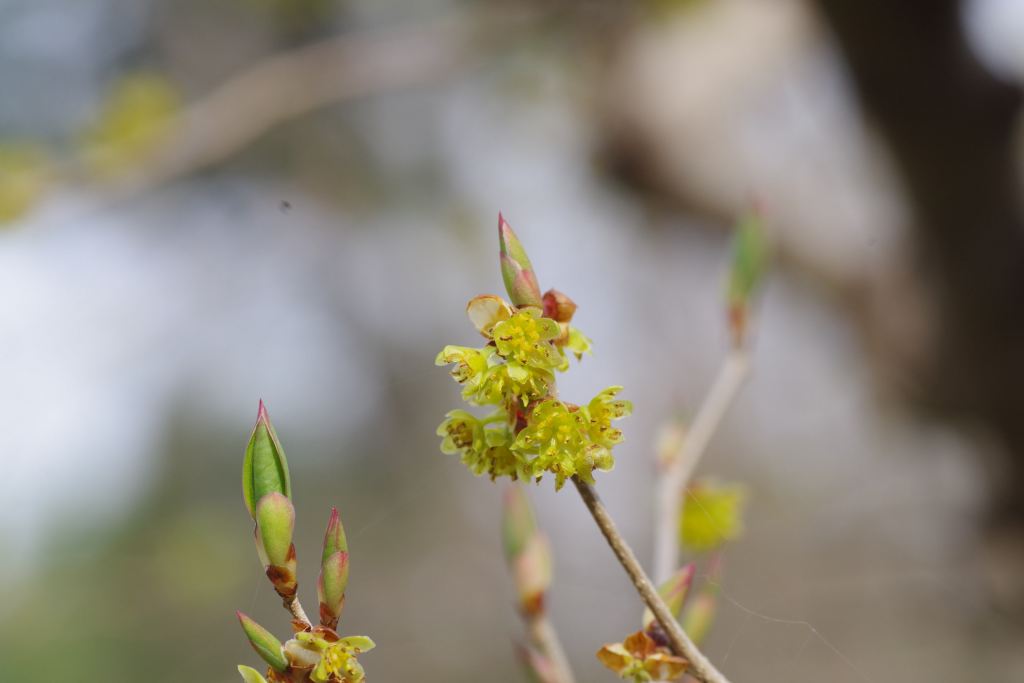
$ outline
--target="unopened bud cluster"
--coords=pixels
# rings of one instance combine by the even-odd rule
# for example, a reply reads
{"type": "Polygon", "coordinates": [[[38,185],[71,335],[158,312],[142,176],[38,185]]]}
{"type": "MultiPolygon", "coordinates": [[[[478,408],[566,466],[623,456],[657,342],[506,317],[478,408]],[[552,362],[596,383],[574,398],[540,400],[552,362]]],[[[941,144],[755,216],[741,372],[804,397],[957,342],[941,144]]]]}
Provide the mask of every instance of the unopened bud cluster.
{"type": "Polygon", "coordinates": [[[342,611],[348,579],[348,545],[337,509],[332,509],[325,535],[318,582],[319,624],[315,626],[309,622],[297,601],[297,561],[293,538],[295,518],[287,460],[265,408],[261,401],[257,421],[247,448],[243,468],[243,497],[247,508],[254,521],[257,552],[269,580],[293,616],[292,625],[293,636],[284,643],[249,617],[239,612],[238,617],[245,633],[254,649],[267,665],[266,676],[251,667],[239,666],[239,671],[246,683],[351,683],[365,682],[365,674],[356,656],[373,648],[375,643],[363,636],[340,637],[335,630],[342,611]]]}
{"type": "Polygon", "coordinates": [[[496,406],[491,414],[479,418],[464,410],[452,410],[437,431],[445,453],[458,453],[474,474],[517,479],[540,479],[546,472],[554,474],[557,489],[571,476],[592,484],[594,470],[610,470],[614,463],[611,448],[622,440],[622,433],[610,423],[631,413],[631,403],[614,398],[622,387],[609,387],[583,406],[558,399],[554,373],[568,370],[570,353],[579,359],[590,350],[590,340],[570,323],[577,307],[569,297],[555,289],[541,295],[534,270],[519,240],[503,217],[499,217],[500,264],[511,303],[493,295],[481,295],[468,302],[467,315],[486,341],[482,347],[446,346],[436,358],[437,365],[453,365],[452,375],[462,386],[462,397],[472,406],[496,406]]]}

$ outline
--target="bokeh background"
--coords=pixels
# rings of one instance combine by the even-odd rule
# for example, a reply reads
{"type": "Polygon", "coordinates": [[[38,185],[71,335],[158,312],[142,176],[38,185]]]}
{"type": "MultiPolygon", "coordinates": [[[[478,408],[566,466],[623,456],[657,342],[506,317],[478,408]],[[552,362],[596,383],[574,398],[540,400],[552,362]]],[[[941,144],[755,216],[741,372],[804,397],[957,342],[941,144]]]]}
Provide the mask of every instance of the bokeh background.
{"type": "MultiPolygon", "coordinates": [[[[235,664],[256,662],[233,617],[240,608],[284,635],[287,622],[257,562],[238,484],[242,453],[262,396],[290,457],[299,522],[298,548],[307,601],[328,506],[339,505],[352,548],[352,576],[342,628],[377,640],[364,662],[374,681],[520,681],[513,645],[522,632],[498,537],[500,487],[469,475],[455,457],[440,454],[434,427],[459,401],[458,388],[432,361],[443,344],[475,341],[462,306],[474,294],[501,291],[494,224],[501,209],[527,245],[543,287],[560,287],[581,305],[575,321],[595,341],[595,355],[560,380],[563,395],[582,398],[615,383],[636,403],[614,473],[599,476],[599,489],[642,559],[651,557],[655,445],[660,424],[692,416],[727,350],[723,287],[732,221],[755,200],[763,207],[777,258],[757,309],[752,376],[712,443],[700,471],[745,484],[750,494],[745,535],[725,551],[721,609],[705,650],[734,681],[1024,681],[1024,404],[1024,322],[1024,227],[1020,93],[1024,78],[1024,4],[1018,1],[650,0],[639,3],[349,0],[1,0],[0,19],[0,422],[4,437],[0,494],[0,681],[233,681],[235,664]]],[[[556,554],[551,611],[581,681],[614,680],[593,658],[598,647],[635,629],[641,606],[572,489],[555,496],[547,482],[530,490],[556,554]]]]}

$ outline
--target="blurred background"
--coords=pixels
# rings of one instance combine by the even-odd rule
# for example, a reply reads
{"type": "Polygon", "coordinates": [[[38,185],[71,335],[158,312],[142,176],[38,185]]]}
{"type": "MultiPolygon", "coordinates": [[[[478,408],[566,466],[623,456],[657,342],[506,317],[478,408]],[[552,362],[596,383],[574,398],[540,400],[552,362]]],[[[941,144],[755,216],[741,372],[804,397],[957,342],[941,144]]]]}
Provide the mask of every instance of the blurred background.
{"type": "MultiPolygon", "coordinates": [[[[542,285],[568,292],[580,306],[575,321],[595,342],[595,353],[560,380],[564,396],[583,398],[616,383],[635,404],[614,473],[599,476],[599,489],[642,559],[651,558],[656,436],[667,419],[692,417],[728,348],[722,291],[732,222],[753,200],[763,205],[776,258],[755,318],[752,376],[712,443],[699,471],[744,483],[750,493],[745,535],[726,550],[719,615],[704,650],[735,681],[1024,681],[1024,317],[1024,224],[1020,93],[1024,80],[1024,3],[1017,1],[684,0],[526,2],[419,0],[0,0],[0,420],[5,438],[0,481],[0,679],[7,681],[234,681],[236,663],[256,664],[233,616],[241,608],[283,636],[288,626],[256,558],[238,484],[243,451],[262,396],[290,457],[298,517],[299,566],[307,605],[329,505],[338,505],[350,537],[352,572],[342,631],[372,635],[379,648],[362,659],[373,681],[523,681],[512,645],[523,633],[498,538],[500,489],[439,452],[435,426],[460,402],[458,388],[432,360],[443,344],[476,342],[463,303],[478,293],[501,293],[495,224],[500,209],[526,244],[542,285]]],[[[581,681],[613,680],[593,652],[636,628],[641,606],[573,490],[556,495],[547,481],[530,490],[556,554],[551,611],[581,681]]]]}

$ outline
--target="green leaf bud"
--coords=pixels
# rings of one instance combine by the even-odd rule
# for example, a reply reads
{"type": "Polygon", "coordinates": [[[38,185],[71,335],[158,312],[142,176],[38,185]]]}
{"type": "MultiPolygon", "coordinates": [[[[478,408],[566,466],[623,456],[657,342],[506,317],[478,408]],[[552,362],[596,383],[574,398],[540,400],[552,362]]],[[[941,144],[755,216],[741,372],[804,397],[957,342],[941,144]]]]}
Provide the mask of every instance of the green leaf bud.
{"type": "Polygon", "coordinates": [[[343,550],[332,554],[323,561],[317,585],[318,593],[320,618],[322,625],[333,629],[337,624],[343,608],[349,573],[349,554],[343,550]]]}
{"type": "Polygon", "coordinates": [[[290,498],[291,494],[290,479],[286,457],[275,432],[262,399],[259,405],[258,418],[246,449],[242,477],[244,501],[251,516],[256,519],[255,505],[258,501],[269,493],[278,493],[290,498]]]}
{"type": "Polygon", "coordinates": [[[328,525],[324,538],[322,558],[322,563],[326,562],[329,557],[338,552],[348,552],[348,546],[347,540],[343,526],[341,522],[339,513],[336,507],[332,507],[328,525]]]}
{"type": "Polygon", "coordinates": [[[277,672],[284,672],[288,667],[288,662],[285,656],[283,647],[280,641],[271,633],[242,612],[236,612],[237,616],[250,643],[260,657],[277,672]]]}
{"type": "Polygon", "coordinates": [[[500,251],[499,257],[504,282],[512,303],[517,307],[528,306],[543,307],[540,289],[530,261],[521,243],[509,224],[505,220],[503,216],[499,214],[498,227],[500,251]]]}
{"type": "Polygon", "coordinates": [[[280,493],[269,493],[261,498],[256,508],[257,528],[257,536],[260,547],[268,565],[287,566],[291,551],[295,520],[295,512],[290,500],[280,493]]]}

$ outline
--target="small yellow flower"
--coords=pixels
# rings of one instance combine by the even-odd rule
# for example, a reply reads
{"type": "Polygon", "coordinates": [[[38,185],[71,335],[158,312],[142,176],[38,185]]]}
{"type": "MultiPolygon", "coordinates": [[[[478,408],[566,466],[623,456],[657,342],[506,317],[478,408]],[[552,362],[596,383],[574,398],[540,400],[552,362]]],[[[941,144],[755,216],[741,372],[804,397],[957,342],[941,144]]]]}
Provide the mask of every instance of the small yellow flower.
{"type": "Polygon", "coordinates": [[[356,659],[356,655],[373,649],[375,645],[371,639],[363,636],[353,636],[342,638],[335,642],[328,644],[322,653],[320,661],[310,675],[310,679],[316,683],[362,683],[365,679],[365,673],[363,668],[356,659]]]}
{"type": "Polygon", "coordinates": [[[621,390],[622,386],[614,386],[605,389],[592,399],[587,407],[587,413],[589,420],[588,432],[593,442],[609,448],[621,442],[623,438],[621,430],[612,427],[611,422],[629,415],[632,411],[632,402],[624,400],[614,400],[615,395],[621,390]]]}
{"type": "Polygon", "coordinates": [[[455,364],[450,373],[463,387],[463,399],[475,403],[487,371],[491,367],[495,354],[494,346],[487,346],[481,349],[451,345],[447,345],[438,355],[435,360],[437,366],[455,364]]]}
{"type": "Polygon", "coordinates": [[[552,472],[556,478],[556,489],[560,489],[568,477],[577,476],[587,482],[593,482],[593,469],[609,470],[614,463],[609,449],[589,441],[587,416],[581,410],[572,410],[560,401],[549,399],[539,404],[531,413],[527,426],[519,433],[511,449],[524,454],[537,454],[531,462],[536,477],[546,472],[552,472]]]}
{"type": "Polygon", "coordinates": [[[318,628],[311,632],[297,632],[294,638],[284,645],[294,670],[308,671],[309,680],[315,683],[363,683],[365,676],[364,670],[357,660],[356,655],[372,650],[376,645],[370,638],[363,636],[352,636],[339,639],[332,630],[318,628]]]}
{"type": "Polygon", "coordinates": [[[503,404],[510,409],[518,405],[525,408],[529,403],[547,395],[550,387],[554,382],[554,378],[550,371],[538,368],[524,366],[514,362],[493,364],[482,379],[474,396],[477,403],[484,405],[494,405],[503,404]]]}
{"type": "Polygon", "coordinates": [[[526,308],[517,312],[510,318],[497,323],[493,328],[493,337],[499,355],[521,365],[544,369],[556,368],[560,363],[559,354],[550,342],[560,335],[559,325],[553,320],[541,317],[540,309],[526,308]]]}
{"type": "Polygon", "coordinates": [[[448,412],[445,421],[437,428],[437,435],[443,437],[441,449],[444,453],[451,454],[468,450],[477,451],[482,451],[486,446],[485,442],[483,424],[474,416],[465,410],[458,409],[448,412]]]}

